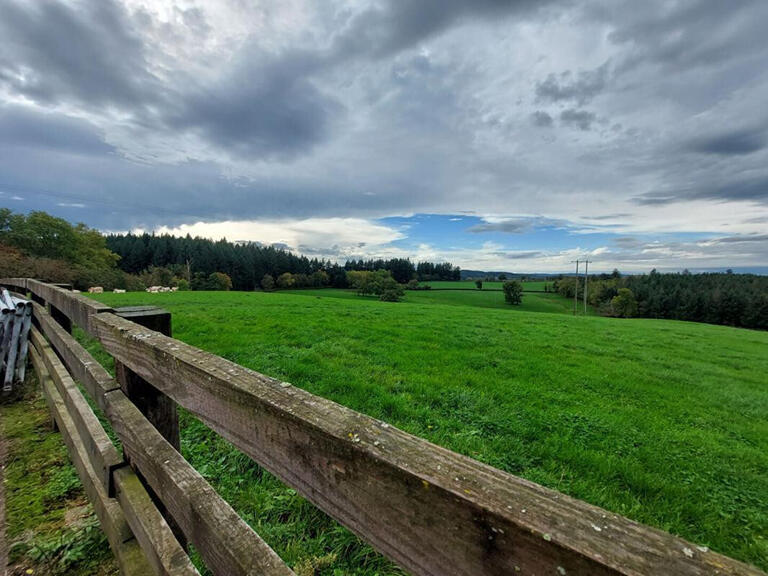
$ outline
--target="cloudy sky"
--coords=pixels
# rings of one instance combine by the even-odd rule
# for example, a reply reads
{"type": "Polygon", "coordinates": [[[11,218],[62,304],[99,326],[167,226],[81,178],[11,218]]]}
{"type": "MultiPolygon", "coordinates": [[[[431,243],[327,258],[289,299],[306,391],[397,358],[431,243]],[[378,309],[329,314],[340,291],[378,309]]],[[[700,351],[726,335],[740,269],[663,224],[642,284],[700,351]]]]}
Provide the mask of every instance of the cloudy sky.
{"type": "Polygon", "coordinates": [[[768,268],[768,2],[764,0],[699,1],[425,0],[332,1],[0,0],[0,205],[19,211],[40,209],[108,231],[151,230],[285,244],[304,253],[339,259],[358,255],[446,259],[467,268],[534,272],[568,270],[572,259],[589,254],[596,269],[768,268]]]}

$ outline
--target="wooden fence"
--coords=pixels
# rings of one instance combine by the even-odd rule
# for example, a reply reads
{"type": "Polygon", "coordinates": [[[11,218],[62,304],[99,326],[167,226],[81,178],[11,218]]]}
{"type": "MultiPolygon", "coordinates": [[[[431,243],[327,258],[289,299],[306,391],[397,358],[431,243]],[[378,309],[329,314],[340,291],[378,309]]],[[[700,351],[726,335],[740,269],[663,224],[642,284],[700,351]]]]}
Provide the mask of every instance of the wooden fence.
{"type": "Polygon", "coordinates": [[[415,575],[725,575],[759,575],[759,570],[696,545],[462,456],[357,412],[171,338],[169,314],[152,308],[114,309],[62,288],[31,279],[0,279],[0,284],[31,295],[35,303],[30,355],[52,413],[124,574],[197,574],[184,549],[190,541],[213,574],[291,575],[292,571],[180,455],[176,404],[184,407],[221,436],[394,561],[415,575]],[[70,335],[73,322],[95,338],[116,360],[116,380],[70,335]],[[80,383],[96,406],[105,414],[122,445],[122,456],[107,436],[75,381],[80,383]]]}

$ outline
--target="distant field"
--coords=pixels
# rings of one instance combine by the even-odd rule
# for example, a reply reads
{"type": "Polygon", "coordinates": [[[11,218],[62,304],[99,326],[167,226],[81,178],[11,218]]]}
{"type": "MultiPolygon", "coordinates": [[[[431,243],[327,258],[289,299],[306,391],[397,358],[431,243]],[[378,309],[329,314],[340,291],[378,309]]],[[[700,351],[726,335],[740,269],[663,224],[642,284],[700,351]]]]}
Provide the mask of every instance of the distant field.
{"type": "MultiPolygon", "coordinates": [[[[457,306],[501,309],[511,313],[520,311],[531,312],[545,312],[563,314],[573,314],[573,301],[565,298],[555,293],[546,293],[540,292],[524,293],[521,305],[513,306],[506,303],[502,291],[486,290],[426,290],[422,291],[405,291],[404,302],[415,304],[436,304],[457,306]]],[[[299,296],[314,296],[352,300],[357,301],[361,299],[353,290],[336,290],[320,289],[318,290],[298,290],[282,292],[299,296]]],[[[582,302],[578,303],[578,314],[582,315],[584,311],[582,302]]],[[[589,305],[587,312],[590,316],[595,313],[593,308],[589,305]]]]}
{"type": "MultiPolygon", "coordinates": [[[[477,290],[474,281],[445,281],[423,282],[421,283],[431,286],[436,289],[468,289],[477,290]]],[[[538,281],[526,281],[522,282],[524,291],[544,291],[544,284],[552,284],[552,282],[538,281]]],[[[483,281],[483,290],[501,290],[504,282],[489,282],[483,281]]]]}
{"type": "MultiPolygon", "coordinates": [[[[97,298],[112,305],[158,304],[172,311],[175,337],[388,422],[463,454],[768,569],[768,333],[673,321],[570,316],[570,302],[555,295],[525,294],[522,308],[499,304],[502,295],[492,292],[408,292],[403,303],[384,303],[344,291],[326,290],[289,293],[237,293],[103,294],[97,298]],[[557,314],[537,312],[551,306],[557,314]]],[[[191,418],[184,416],[182,446],[184,454],[287,561],[293,563],[335,552],[323,574],[396,575],[397,569],[191,418]]]]}

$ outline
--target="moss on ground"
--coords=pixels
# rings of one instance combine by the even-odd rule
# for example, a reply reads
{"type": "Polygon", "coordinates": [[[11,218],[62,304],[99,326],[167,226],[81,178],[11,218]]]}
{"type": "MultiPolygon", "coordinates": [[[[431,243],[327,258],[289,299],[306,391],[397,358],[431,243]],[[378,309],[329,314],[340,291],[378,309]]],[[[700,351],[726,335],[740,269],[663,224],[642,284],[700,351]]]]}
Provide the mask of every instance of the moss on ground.
{"type": "Polygon", "coordinates": [[[9,575],[24,574],[95,576],[105,576],[119,573],[97,519],[87,499],[75,469],[71,463],[61,436],[52,429],[50,414],[31,376],[23,394],[0,404],[0,432],[6,444],[5,486],[7,535],[9,542],[9,575]]]}

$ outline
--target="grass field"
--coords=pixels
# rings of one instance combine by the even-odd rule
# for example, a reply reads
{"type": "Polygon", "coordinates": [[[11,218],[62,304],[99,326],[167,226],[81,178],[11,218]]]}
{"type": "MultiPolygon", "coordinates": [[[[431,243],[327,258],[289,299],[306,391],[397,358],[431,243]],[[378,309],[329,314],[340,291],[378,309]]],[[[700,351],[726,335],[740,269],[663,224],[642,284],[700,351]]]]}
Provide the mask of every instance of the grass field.
{"type": "MultiPolygon", "coordinates": [[[[438,281],[422,282],[421,284],[429,285],[436,289],[456,289],[477,290],[474,281],[465,280],[463,281],[438,281]]],[[[552,284],[552,282],[538,281],[522,281],[524,291],[544,291],[545,284],[552,284]]],[[[483,290],[502,290],[503,282],[489,282],[483,281],[483,290]]]]}
{"type": "MultiPolygon", "coordinates": [[[[402,303],[383,303],[339,290],[289,293],[233,293],[105,294],[97,297],[110,305],[158,304],[173,312],[173,333],[179,339],[351,407],[474,458],[767,569],[768,548],[768,333],[673,321],[570,316],[570,301],[541,300],[534,305],[536,295],[526,294],[522,308],[491,304],[493,293],[409,292],[402,303]],[[536,312],[551,305],[559,314],[536,312]]],[[[314,558],[328,566],[317,574],[395,574],[398,570],[188,416],[183,417],[183,453],[288,562],[301,568],[314,558]]]]}
{"type": "MultiPolygon", "coordinates": [[[[521,304],[516,306],[506,304],[502,291],[480,290],[430,290],[428,291],[406,291],[404,298],[404,303],[426,305],[447,305],[467,307],[492,308],[504,310],[511,314],[519,311],[528,312],[541,312],[573,314],[573,301],[564,298],[558,294],[552,293],[536,292],[524,293],[521,304]]],[[[337,298],[358,301],[362,298],[353,291],[345,290],[329,290],[325,289],[313,290],[304,289],[282,292],[299,296],[337,298]]],[[[583,304],[580,300],[577,307],[577,313],[583,316],[583,304]]],[[[588,306],[587,315],[595,315],[594,307],[588,306]]],[[[369,297],[374,301],[378,297],[369,297]]]]}

